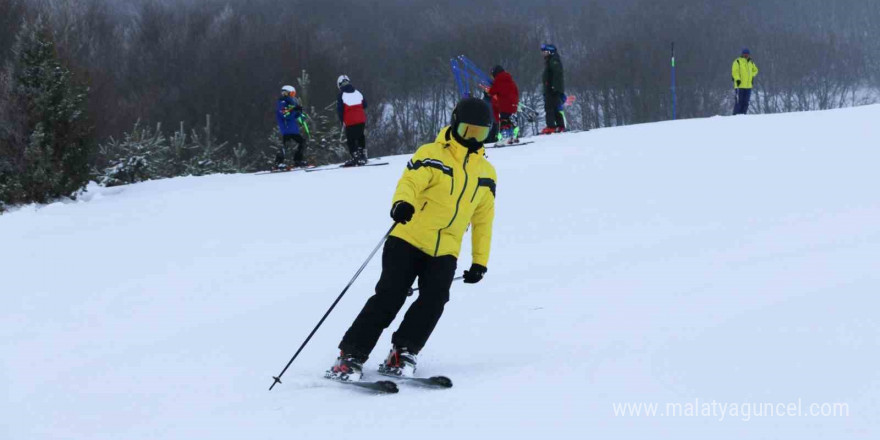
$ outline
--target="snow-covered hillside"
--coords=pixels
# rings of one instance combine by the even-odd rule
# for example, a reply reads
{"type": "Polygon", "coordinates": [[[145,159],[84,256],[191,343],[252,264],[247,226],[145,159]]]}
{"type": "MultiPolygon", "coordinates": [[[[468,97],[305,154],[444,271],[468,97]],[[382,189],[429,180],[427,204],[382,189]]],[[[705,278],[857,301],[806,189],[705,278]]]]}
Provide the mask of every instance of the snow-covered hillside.
{"type": "MultiPolygon", "coordinates": [[[[828,112],[688,120],[544,137],[529,145],[488,151],[499,177],[493,253],[486,278],[478,285],[455,284],[444,317],[419,359],[421,375],[448,374],[456,384],[450,391],[403,387],[398,395],[370,396],[320,378],[337,354],[337,343],[378,280],[379,258],[374,259],[273,392],[267,387],[390,225],[390,195],[408,157],[390,157],[391,166],[319,172],[179,178],[108,189],[94,188],[84,201],[21,209],[0,217],[0,333],[0,379],[5,397],[0,408],[0,438],[14,440],[61,439],[170,439],[491,438],[730,438],[877,438],[880,432],[880,180],[880,105],[828,112]],[[800,402],[801,415],[742,413],[745,404],[800,402]],[[846,403],[848,417],[811,417],[810,408],[825,403],[846,403]],[[616,404],[660,404],[657,416],[615,414],[616,404]],[[696,415],[675,417],[664,413],[667,403],[698,406],[696,415]],[[714,400],[718,405],[710,415],[701,410],[714,400]]],[[[388,330],[369,360],[370,372],[390,348],[388,330]]],[[[458,271],[471,264],[467,238],[458,271]]]]}

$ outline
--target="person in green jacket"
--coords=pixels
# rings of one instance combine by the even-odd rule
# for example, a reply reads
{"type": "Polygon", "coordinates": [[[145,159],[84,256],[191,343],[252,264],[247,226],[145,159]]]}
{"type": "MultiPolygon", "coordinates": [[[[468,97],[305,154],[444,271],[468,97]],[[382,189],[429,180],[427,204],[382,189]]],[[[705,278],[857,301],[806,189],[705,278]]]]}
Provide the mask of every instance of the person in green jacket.
{"type": "Polygon", "coordinates": [[[545,103],[546,127],[542,130],[540,134],[549,134],[565,131],[566,124],[563,107],[565,101],[564,88],[564,75],[562,62],[555,46],[551,44],[542,44],[541,49],[545,62],[545,68],[543,74],[543,90],[545,103]]]}
{"type": "Polygon", "coordinates": [[[750,49],[744,48],[740,57],[735,60],[732,66],[732,77],[736,94],[736,100],[733,115],[743,114],[747,114],[754,80],[758,73],[758,68],[750,56],[750,49]]]}

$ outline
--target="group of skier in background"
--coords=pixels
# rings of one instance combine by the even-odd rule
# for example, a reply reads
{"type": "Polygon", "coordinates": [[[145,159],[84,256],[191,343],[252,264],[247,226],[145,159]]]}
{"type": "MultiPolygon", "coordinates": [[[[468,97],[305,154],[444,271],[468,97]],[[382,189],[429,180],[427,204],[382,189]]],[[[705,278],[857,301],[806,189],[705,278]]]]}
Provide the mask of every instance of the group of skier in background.
{"type": "MultiPolygon", "coordinates": [[[[296,167],[305,167],[309,165],[304,156],[307,143],[301,132],[307,125],[301,104],[297,101],[295,88],[290,85],[284,85],[277,104],[276,117],[282,138],[282,146],[276,154],[275,169],[290,169],[296,167]],[[288,164],[288,154],[294,141],[297,146],[292,162],[288,164]]],[[[367,103],[362,93],[355,88],[347,75],[340,75],[337,80],[337,116],[343,128],[351,158],[342,166],[358,166],[367,164],[365,128],[367,103]]],[[[490,70],[491,85],[484,88],[483,99],[491,104],[496,129],[491,132],[495,141],[507,139],[509,144],[518,143],[520,130],[514,119],[520,108],[518,87],[511,74],[497,64],[490,70]]],[[[566,123],[563,109],[566,99],[564,92],[564,73],[561,59],[555,46],[551,44],[543,44],[540,49],[546,62],[542,78],[545,103],[546,127],[539,134],[559,133],[565,131],[566,123]]]]}
{"type": "MultiPolygon", "coordinates": [[[[299,131],[308,127],[303,109],[296,96],[296,89],[290,85],[284,85],[281,91],[281,95],[277,103],[276,118],[282,138],[282,146],[277,153],[275,159],[275,169],[291,169],[297,167],[306,167],[310,165],[305,159],[306,140],[299,131]],[[287,153],[292,142],[296,142],[298,146],[294,155],[292,163],[287,164],[287,153]]],[[[367,103],[361,92],[354,88],[348,76],[340,75],[337,80],[337,87],[339,91],[337,98],[337,112],[340,123],[342,124],[351,158],[343,166],[359,166],[367,163],[365,134],[366,114],[367,103]]]]}
{"type": "MultiPolygon", "coordinates": [[[[367,103],[362,93],[353,86],[348,76],[340,75],[337,80],[337,114],[344,131],[349,152],[352,157],[342,166],[358,166],[367,164],[365,128],[367,103]]],[[[278,102],[276,114],[283,145],[276,155],[275,164],[276,169],[309,166],[305,159],[306,139],[300,132],[300,125],[307,127],[302,107],[296,98],[296,91],[293,86],[284,85],[278,102]],[[291,164],[287,164],[287,152],[292,141],[298,144],[291,164]]],[[[484,89],[484,99],[491,103],[496,128],[492,133],[498,142],[507,139],[508,144],[518,144],[520,130],[514,119],[520,108],[518,87],[511,74],[499,65],[495,65],[489,73],[493,83],[484,89]]],[[[545,64],[542,79],[545,108],[546,127],[538,133],[542,135],[565,132],[566,128],[564,108],[566,101],[563,65],[557,49],[554,44],[542,44],[541,49],[545,64]]],[[[734,115],[748,113],[754,77],[758,74],[758,68],[752,59],[748,48],[744,48],[732,67],[732,78],[735,94],[734,115]]]]}

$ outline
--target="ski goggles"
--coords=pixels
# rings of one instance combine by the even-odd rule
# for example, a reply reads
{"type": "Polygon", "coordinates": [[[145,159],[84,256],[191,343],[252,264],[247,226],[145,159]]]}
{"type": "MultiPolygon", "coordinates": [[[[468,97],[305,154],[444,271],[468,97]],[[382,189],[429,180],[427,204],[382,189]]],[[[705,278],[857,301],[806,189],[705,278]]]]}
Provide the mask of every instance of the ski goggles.
{"type": "Polygon", "coordinates": [[[478,142],[483,142],[488,138],[492,128],[484,126],[465,123],[459,123],[457,127],[457,133],[463,140],[472,139],[478,142]]]}

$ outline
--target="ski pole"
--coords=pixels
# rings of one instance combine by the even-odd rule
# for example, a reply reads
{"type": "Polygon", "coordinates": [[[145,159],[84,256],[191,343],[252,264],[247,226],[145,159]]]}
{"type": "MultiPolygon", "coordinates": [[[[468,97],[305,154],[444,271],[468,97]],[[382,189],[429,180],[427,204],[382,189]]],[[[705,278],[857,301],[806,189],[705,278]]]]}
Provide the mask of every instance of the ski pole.
{"type": "Polygon", "coordinates": [[[677,101],[676,88],[676,81],[675,56],[674,41],[671,44],[671,80],[672,102],[672,119],[676,120],[677,101]]]}
{"type": "Polygon", "coordinates": [[[377,246],[373,250],[348,283],[324,315],[299,348],[278,376],[273,376],[274,381],[269,390],[273,389],[275,385],[281,383],[280,379],[307,344],[332,311],[342,298],[347,291],[355,281],[372,258],[389,236],[398,223],[395,222],[384,236],[377,246]]]}
{"type": "MultiPolygon", "coordinates": [[[[420,288],[419,287],[411,288],[413,287],[409,288],[407,296],[412,296],[414,292],[420,291],[419,290],[420,288]]],[[[463,279],[463,276],[460,276],[453,278],[453,281],[455,281],[463,279]]]]}
{"type": "Polygon", "coordinates": [[[735,105],[733,114],[736,115],[739,108],[739,107],[738,100],[739,102],[739,97],[738,88],[737,90],[735,86],[734,89],[734,99],[735,105]]]}
{"type": "Polygon", "coordinates": [[[306,120],[307,117],[304,115],[300,117],[300,122],[304,129],[308,138],[310,138],[310,130],[306,120]]]}

